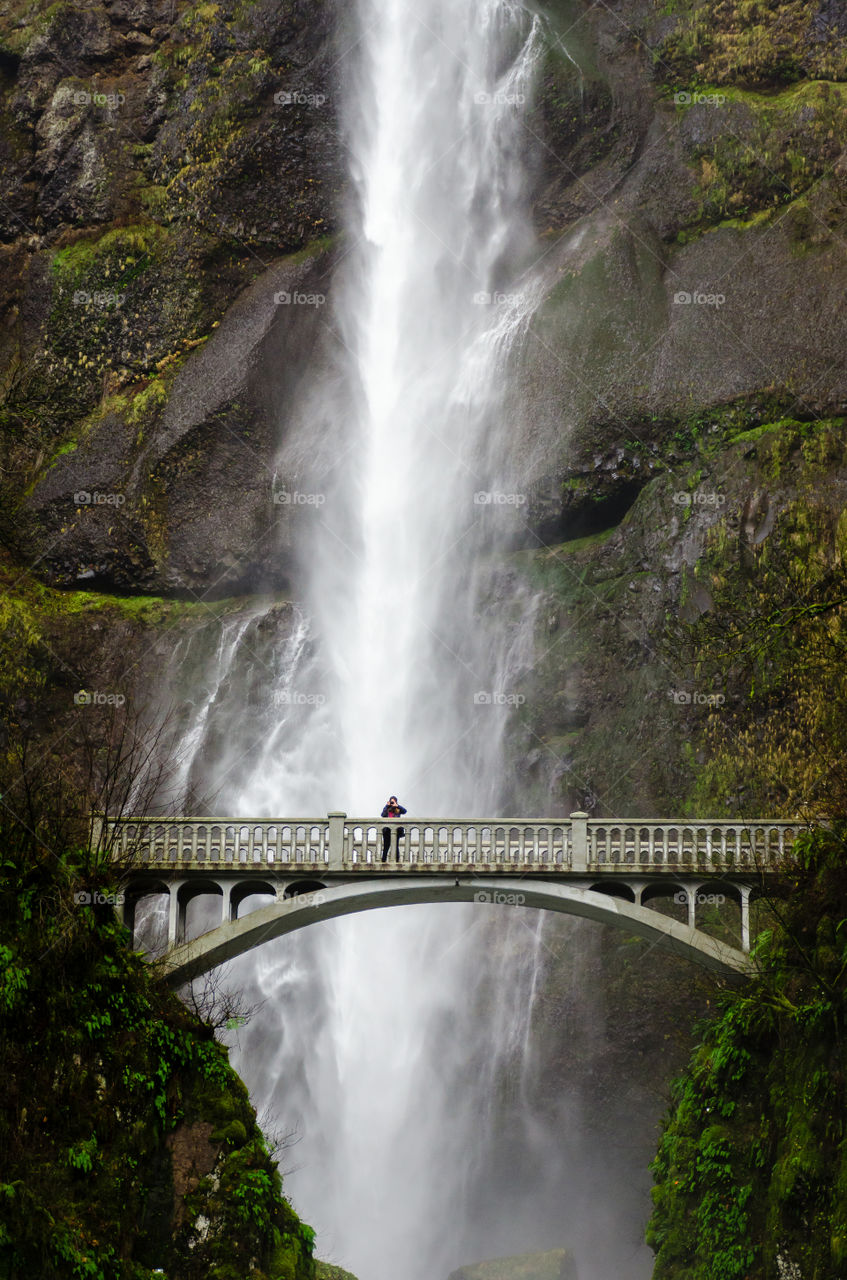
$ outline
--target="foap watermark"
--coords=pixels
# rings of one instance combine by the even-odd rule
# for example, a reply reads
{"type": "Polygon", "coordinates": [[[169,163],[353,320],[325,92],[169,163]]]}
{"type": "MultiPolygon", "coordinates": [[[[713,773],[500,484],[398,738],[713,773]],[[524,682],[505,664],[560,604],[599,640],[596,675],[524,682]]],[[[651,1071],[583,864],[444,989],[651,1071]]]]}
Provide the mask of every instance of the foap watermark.
{"type": "Polygon", "coordinates": [[[87,891],[76,891],[73,896],[75,905],[98,905],[121,906],[125,904],[125,895],[121,893],[114,893],[108,894],[98,891],[91,892],[87,891]]]}
{"type": "Polygon", "coordinates": [[[712,93],[679,91],[673,95],[673,102],[678,105],[702,105],[722,107],[726,101],[726,95],[719,93],[712,93]]]}
{"type": "Polygon", "coordinates": [[[275,706],[323,706],[327,700],[325,694],[315,693],[286,689],[274,691],[273,702],[275,706]]]}
{"type": "Polygon", "coordinates": [[[125,504],[125,495],[112,492],[108,493],[81,491],[76,491],[73,496],[74,504],[78,506],[110,506],[119,507],[125,504]]]}
{"type": "Polygon", "coordinates": [[[78,289],[73,292],[72,302],[73,306],[92,306],[100,308],[117,308],[123,305],[127,294],[119,294],[112,290],[103,290],[92,292],[86,290],[78,289]]]}
{"type": "Polygon", "coordinates": [[[299,305],[319,307],[325,304],[326,296],[320,293],[301,292],[296,290],[292,292],[280,291],[274,294],[274,303],[279,306],[290,306],[299,305]]]}
{"type": "Polygon", "coordinates": [[[526,697],[518,693],[509,693],[501,691],[479,691],[473,695],[473,705],[520,706],[526,702],[526,697]]]}
{"type": "Polygon", "coordinates": [[[523,106],[526,102],[526,96],[520,93],[503,90],[497,90],[492,93],[480,91],[474,94],[474,101],[476,105],[489,106],[523,106]]]}
{"type": "MultiPolygon", "coordinates": [[[[696,905],[707,905],[718,906],[723,905],[726,901],[725,895],[718,893],[712,893],[698,892],[690,896],[696,905]]],[[[673,896],[674,903],[682,905],[688,905],[689,901],[689,894],[683,890],[679,890],[673,896]]]]}
{"type": "Polygon", "coordinates": [[[712,306],[718,309],[727,301],[723,293],[708,293],[698,290],[692,291],[676,291],[673,296],[673,302],[677,305],[697,305],[712,306]]]}
{"type": "Polygon", "coordinates": [[[718,508],[724,506],[727,500],[725,494],[714,491],[697,491],[693,492],[683,491],[677,491],[671,496],[674,504],[683,507],[697,506],[718,508]]]}
{"type": "Polygon", "coordinates": [[[707,693],[699,691],[675,690],[669,690],[669,696],[676,705],[686,705],[717,707],[724,706],[727,697],[721,693],[707,693]]]}
{"type": "Polygon", "coordinates": [[[319,93],[307,93],[300,91],[287,91],[283,90],[274,93],[274,104],[280,106],[305,106],[318,108],[323,106],[327,101],[327,95],[319,93]]]}
{"type": "Polygon", "coordinates": [[[485,306],[514,306],[520,301],[521,295],[516,293],[478,291],[472,295],[472,301],[474,305],[485,306]]]}
{"type": "Polygon", "coordinates": [[[292,895],[296,901],[304,905],[312,907],[319,907],[323,905],[327,902],[327,896],[324,891],[318,890],[292,895]]]}
{"type": "Polygon", "coordinates": [[[99,91],[90,92],[85,90],[76,90],[73,94],[73,101],[75,106],[84,106],[91,105],[108,110],[116,110],[126,102],[126,96],[121,92],[106,93],[99,91]]]}
{"type": "Polygon", "coordinates": [[[483,903],[494,903],[499,905],[524,906],[526,901],[525,895],[519,892],[510,892],[493,889],[479,889],[474,894],[473,901],[483,903]]]}
{"type": "Polygon", "coordinates": [[[498,491],[477,491],[473,497],[474,505],[485,506],[512,506],[516,507],[525,505],[527,501],[527,494],[498,491]]]}
{"type": "Polygon", "coordinates": [[[124,705],[127,697],[121,693],[108,693],[100,691],[90,691],[82,689],[76,692],[73,697],[74,704],[78,706],[109,706],[120,707],[124,705]]]}
{"type": "Polygon", "coordinates": [[[273,501],[275,505],[288,506],[311,506],[317,508],[322,507],[326,501],[325,494],[313,492],[288,491],[282,490],[273,493],[273,501]]]}

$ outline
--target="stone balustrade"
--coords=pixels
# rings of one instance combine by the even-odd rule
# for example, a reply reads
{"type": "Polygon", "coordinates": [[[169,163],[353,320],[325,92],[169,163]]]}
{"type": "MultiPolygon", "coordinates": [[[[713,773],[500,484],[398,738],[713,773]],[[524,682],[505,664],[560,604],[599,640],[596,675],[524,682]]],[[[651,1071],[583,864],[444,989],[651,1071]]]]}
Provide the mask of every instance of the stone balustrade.
{"type": "Polygon", "coordinates": [[[778,869],[801,825],[787,820],[711,820],[595,819],[576,812],[567,819],[527,819],[355,818],[336,812],[321,818],[130,817],[100,820],[100,834],[116,859],[138,871],[169,873],[199,871],[239,871],[395,874],[403,871],[452,873],[458,870],[483,873],[558,874],[651,873],[693,871],[699,874],[766,872],[778,869]],[[382,863],[383,828],[393,828],[388,862],[382,863]]]}

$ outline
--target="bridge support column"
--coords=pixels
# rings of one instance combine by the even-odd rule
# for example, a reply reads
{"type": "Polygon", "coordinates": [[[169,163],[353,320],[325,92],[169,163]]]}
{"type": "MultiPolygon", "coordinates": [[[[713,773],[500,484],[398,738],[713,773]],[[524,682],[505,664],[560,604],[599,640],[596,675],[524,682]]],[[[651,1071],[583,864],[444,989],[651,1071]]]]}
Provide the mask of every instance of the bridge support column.
{"type": "Polygon", "coordinates": [[[749,953],[750,949],[750,896],[751,890],[750,886],[741,885],[739,888],[741,900],[741,918],[742,940],[742,949],[745,953],[749,953]]]}
{"type": "Polygon", "coordinates": [[[340,866],[343,860],[344,824],[347,816],[345,812],[336,811],[328,813],[328,853],[330,865],[340,866]]]}
{"type": "Polygon", "coordinates": [[[571,844],[572,858],[571,867],[574,872],[586,872],[588,862],[588,846],[587,831],[588,816],[587,812],[577,811],[570,814],[571,826],[571,844]]]}
{"type": "Polygon", "coordinates": [[[231,898],[233,883],[230,879],[221,881],[222,895],[222,908],[221,923],[226,924],[230,922],[232,918],[232,913],[231,898]]]}
{"type": "Polygon", "coordinates": [[[688,912],[688,924],[691,929],[696,928],[696,909],[697,885],[691,886],[690,884],[686,886],[686,892],[688,912]]]}
{"type": "Polygon", "coordinates": [[[168,948],[176,947],[178,941],[182,941],[184,937],[185,913],[185,907],[180,900],[180,890],[185,881],[179,880],[172,880],[168,882],[169,900],[168,923],[168,948]]]}

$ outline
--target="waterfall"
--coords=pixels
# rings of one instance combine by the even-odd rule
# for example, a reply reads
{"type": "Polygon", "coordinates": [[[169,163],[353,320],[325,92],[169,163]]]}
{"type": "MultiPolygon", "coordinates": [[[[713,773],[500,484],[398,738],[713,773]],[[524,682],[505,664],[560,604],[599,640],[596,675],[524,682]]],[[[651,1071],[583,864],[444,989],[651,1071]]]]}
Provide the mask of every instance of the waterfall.
{"type": "MultiPolygon", "coordinates": [[[[317,436],[330,421],[339,443],[334,467],[297,473],[320,499],[303,560],[309,571],[298,609],[264,606],[226,633],[185,733],[186,775],[195,793],[213,795],[219,811],[246,815],[375,814],[392,793],[416,815],[495,815],[511,792],[503,776],[502,739],[532,655],[535,601],[525,587],[505,601],[497,553],[521,525],[521,482],[509,460],[509,373],[538,299],[526,198],[524,118],[543,46],[540,18],[511,0],[355,0],[344,42],[345,124],[351,183],[347,244],[333,284],[334,327],[341,356],[331,378],[313,383],[298,413],[317,436]]],[[[234,962],[229,978],[263,1009],[235,1038],[234,1060],[260,1109],[298,1139],[282,1156],[287,1192],[318,1232],[321,1253],[368,1280],[443,1280],[452,1268],[485,1255],[565,1245],[585,1202],[571,1187],[571,1209],[561,1208],[564,1140],[541,1130],[521,1081],[529,1070],[535,1002],[545,959],[545,923],[534,913],[476,904],[392,909],[325,923],[234,962]],[[486,1159],[533,1153],[525,1168],[486,1177],[486,1159]],[[509,1144],[493,1132],[509,1116],[509,1144]]],[[[294,465],[282,445],[279,474],[294,465]]]]}

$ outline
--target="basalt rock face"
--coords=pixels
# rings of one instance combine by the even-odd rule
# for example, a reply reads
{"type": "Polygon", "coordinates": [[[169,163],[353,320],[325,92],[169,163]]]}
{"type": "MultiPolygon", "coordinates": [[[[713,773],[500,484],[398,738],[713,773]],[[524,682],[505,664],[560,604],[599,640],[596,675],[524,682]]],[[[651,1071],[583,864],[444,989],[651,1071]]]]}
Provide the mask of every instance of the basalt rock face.
{"type": "Polygon", "coordinates": [[[844,313],[847,150],[843,110],[847,56],[843,24],[827,4],[779,3],[751,27],[739,2],[713,7],[693,0],[680,5],[555,6],[573,62],[551,43],[531,127],[544,144],[535,180],[545,293],[516,355],[509,473],[526,498],[504,534],[525,548],[504,565],[494,600],[530,584],[538,590],[532,668],[513,672],[510,690],[526,699],[513,721],[512,806],[544,812],[642,813],[751,811],[769,801],[733,787],[703,789],[698,782],[710,757],[705,738],[708,716],[726,710],[743,725],[750,673],[732,659],[705,675],[676,643],[678,630],[709,614],[737,621],[773,583],[773,564],[787,560],[799,576],[804,557],[816,566],[806,585],[838,572],[843,561],[844,451],[846,398],[844,313]]]}
{"type": "Polygon", "coordinates": [[[305,349],[320,342],[319,310],[326,271],[325,254],[294,261],[283,259],[244,291],[211,336],[174,377],[168,391],[143,414],[135,408],[143,393],[133,401],[117,395],[111,408],[107,402],[75,448],[57,457],[26,501],[20,525],[56,585],[95,585],[103,589],[212,596],[287,587],[297,541],[297,518],[311,511],[291,505],[298,476],[277,466],[280,425],[267,390],[270,379],[282,392],[281,404],[294,403],[305,366],[305,349]],[[305,316],[296,315],[298,297],[316,300],[302,305],[305,316]]]}
{"type": "Polygon", "coordinates": [[[707,414],[739,399],[768,396],[779,410],[806,418],[838,416],[847,409],[847,376],[842,355],[847,334],[840,300],[847,280],[842,244],[847,213],[847,142],[844,32],[825,5],[785,3],[772,6],[762,26],[749,31],[740,3],[708,7],[693,1],[673,8],[645,3],[556,8],[572,61],[552,41],[531,126],[542,142],[535,216],[543,247],[544,297],[517,358],[512,470],[527,484],[529,527],[549,542],[610,528],[659,466],[672,462],[681,418],[707,414]]]}
{"type": "MultiPolygon", "coordinates": [[[[307,415],[309,384],[338,358],[331,317],[332,247],[345,183],[336,112],[344,75],[344,16],[329,5],[166,6],[92,5],[78,21],[66,6],[11,11],[2,59],[5,207],[2,353],[8,363],[3,410],[3,537],[21,559],[54,584],[181,595],[300,588],[296,553],[315,508],[295,498],[323,489],[343,414],[307,415]]],[[[670,15],[646,0],[597,7],[563,0],[545,7],[547,46],[526,134],[543,296],[516,358],[508,470],[526,493],[516,538],[552,544],[614,528],[652,477],[673,465],[688,422],[743,400],[759,404],[760,419],[837,417],[845,408],[842,224],[847,176],[842,23],[824,6],[783,2],[771,25],[750,32],[739,3],[712,14],[693,0],[670,15]]]]}
{"type": "Polygon", "coordinates": [[[0,56],[4,224],[0,227],[3,388],[3,540],[55,585],[94,584],[107,590],[215,594],[286,584],[296,521],[281,499],[297,481],[291,470],[277,476],[276,459],[288,428],[278,406],[294,404],[305,353],[332,341],[322,310],[340,187],[336,96],[337,31],[330,6],[298,3],[211,6],[95,4],[80,12],[72,5],[10,7],[0,56]]]}

